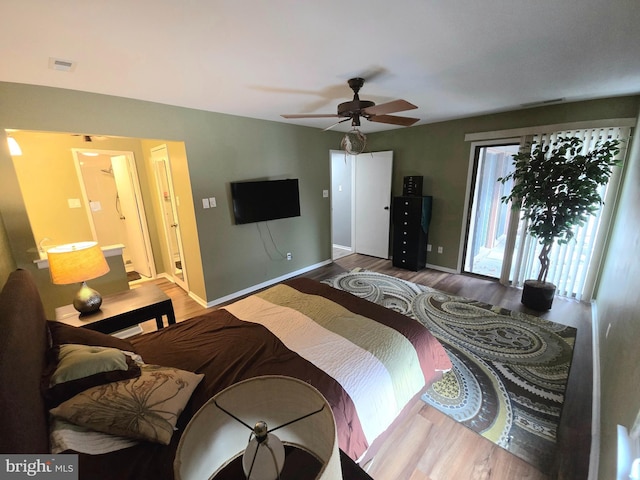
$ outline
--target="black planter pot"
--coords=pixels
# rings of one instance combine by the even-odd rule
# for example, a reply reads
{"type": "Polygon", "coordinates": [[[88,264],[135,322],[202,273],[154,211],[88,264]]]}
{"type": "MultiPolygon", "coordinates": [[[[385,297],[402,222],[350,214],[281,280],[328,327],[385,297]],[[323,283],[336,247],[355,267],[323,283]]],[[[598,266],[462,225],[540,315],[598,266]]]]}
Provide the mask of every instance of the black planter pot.
{"type": "Polygon", "coordinates": [[[527,307],[539,311],[545,311],[551,309],[552,304],[556,289],[554,284],[547,282],[540,282],[536,280],[525,280],[521,299],[521,303],[527,307]]]}

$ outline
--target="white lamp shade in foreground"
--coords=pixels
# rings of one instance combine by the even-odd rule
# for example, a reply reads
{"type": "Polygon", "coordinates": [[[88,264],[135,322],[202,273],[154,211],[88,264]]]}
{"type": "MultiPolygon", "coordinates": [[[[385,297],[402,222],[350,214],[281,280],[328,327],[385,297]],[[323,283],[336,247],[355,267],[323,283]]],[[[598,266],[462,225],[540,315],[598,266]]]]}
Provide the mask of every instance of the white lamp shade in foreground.
{"type": "Polygon", "coordinates": [[[321,461],[322,467],[316,479],[342,479],[335,422],[330,406],[324,397],[313,386],[294,378],[282,376],[261,376],[237,383],[218,393],[197,412],[186,427],[178,446],[174,463],[175,480],[207,480],[232,460],[242,454],[247,446],[251,430],[219,408],[214,402],[251,427],[258,421],[266,422],[270,430],[324,407],[320,412],[279,429],[274,432],[285,445],[292,445],[311,453],[321,461]]]}

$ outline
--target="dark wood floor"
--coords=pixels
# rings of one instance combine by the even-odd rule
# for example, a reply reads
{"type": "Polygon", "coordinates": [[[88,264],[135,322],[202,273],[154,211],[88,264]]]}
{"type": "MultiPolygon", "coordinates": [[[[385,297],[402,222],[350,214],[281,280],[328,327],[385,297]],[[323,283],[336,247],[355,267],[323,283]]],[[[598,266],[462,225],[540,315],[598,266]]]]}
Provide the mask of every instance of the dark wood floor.
{"type": "MultiPolygon", "coordinates": [[[[520,289],[502,286],[495,281],[463,275],[454,275],[429,269],[413,272],[393,267],[390,261],[356,254],[336,260],[331,264],[307,273],[303,276],[321,280],[357,267],[390,275],[435,288],[448,293],[468,297],[510,309],[538,315],[547,319],[573,326],[578,329],[573,359],[558,436],[558,445],[555,471],[548,477],[523,461],[422,402],[416,404],[404,423],[398,426],[383,445],[373,462],[367,466],[370,475],[376,480],[447,480],[451,479],[498,480],[527,479],[564,479],[579,480],[588,478],[589,455],[591,440],[592,359],[591,316],[591,305],[557,297],[551,310],[543,314],[529,310],[520,303],[520,289]]],[[[155,280],[157,284],[172,298],[178,321],[203,313],[204,309],[177,287],[165,280],[155,280]]],[[[151,323],[148,328],[156,328],[151,323]]]]}

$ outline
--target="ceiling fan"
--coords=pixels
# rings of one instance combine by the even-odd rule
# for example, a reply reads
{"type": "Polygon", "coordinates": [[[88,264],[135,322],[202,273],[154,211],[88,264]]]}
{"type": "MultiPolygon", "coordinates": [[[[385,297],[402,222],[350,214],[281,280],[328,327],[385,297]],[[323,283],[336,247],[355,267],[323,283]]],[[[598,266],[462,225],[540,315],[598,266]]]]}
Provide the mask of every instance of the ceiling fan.
{"type": "Polygon", "coordinates": [[[360,100],[358,93],[364,84],[365,80],[359,77],[348,80],[348,85],[354,91],[354,96],[352,101],[340,103],[337,108],[337,114],[284,114],[280,116],[288,119],[305,118],[329,118],[333,117],[344,118],[326,129],[327,130],[340,123],[350,120],[352,121],[352,126],[357,127],[361,125],[360,120],[362,118],[375,122],[404,126],[410,126],[419,121],[419,118],[402,117],[388,114],[414,109],[418,107],[402,99],[389,102],[378,105],[371,101],[365,100],[360,100]]]}

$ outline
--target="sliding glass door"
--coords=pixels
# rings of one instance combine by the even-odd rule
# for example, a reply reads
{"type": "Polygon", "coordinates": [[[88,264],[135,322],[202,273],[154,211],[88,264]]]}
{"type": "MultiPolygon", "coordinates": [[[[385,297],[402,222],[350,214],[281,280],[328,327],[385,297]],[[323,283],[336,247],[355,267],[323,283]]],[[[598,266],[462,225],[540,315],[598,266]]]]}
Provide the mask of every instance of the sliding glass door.
{"type": "MultiPolygon", "coordinates": [[[[522,286],[525,280],[537,277],[539,269],[538,256],[542,247],[537,240],[526,234],[527,224],[520,211],[502,203],[501,198],[509,193],[512,187],[510,183],[503,184],[497,180],[512,171],[512,156],[517,153],[521,145],[551,144],[559,137],[580,137],[583,141],[584,153],[594,147],[597,142],[615,138],[621,140],[620,158],[624,158],[629,134],[629,128],[608,127],[535,133],[520,138],[472,144],[472,158],[471,183],[469,187],[466,234],[464,243],[462,272],[498,279],[501,283],[522,286]]],[[[566,244],[553,244],[550,257],[551,262],[547,281],[556,284],[556,294],[590,301],[615,200],[622,169],[616,166],[607,186],[603,187],[600,193],[603,203],[600,210],[588,218],[584,225],[574,227],[574,238],[566,244]]]]}
{"type": "Polygon", "coordinates": [[[511,160],[513,155],[518,152],[519,143],[500,144],[475,146],[473,174],[473,180],[471,190],[464,262],[463,271],[469,273],[495,278],[500,278],[503,267],[505,247],[508,234],[509,217],[511,213],[510,206],[501,202],[501,198],[509,193],[511,187],[511,183],[503,184],[498,182],[498,178],[507,175],[512,169],[511,160]]]}

